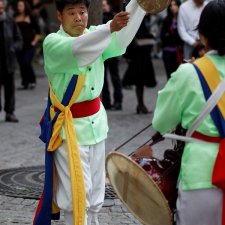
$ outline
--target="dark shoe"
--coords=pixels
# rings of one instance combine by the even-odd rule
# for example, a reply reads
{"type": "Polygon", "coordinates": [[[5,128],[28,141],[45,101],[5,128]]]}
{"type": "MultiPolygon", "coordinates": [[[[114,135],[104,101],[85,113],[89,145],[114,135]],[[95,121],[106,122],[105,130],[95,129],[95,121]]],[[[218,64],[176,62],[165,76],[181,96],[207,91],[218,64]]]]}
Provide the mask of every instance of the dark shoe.
{"type": "Polygon", "coordinates": [[[19,121],[14,114],[7,113],[5,119],[6,122],[15,122],[13,123],[19,122],[19,121]]]}
{"type": "Polygon", "coordinates": [[[35,89],[36,85],[36,83],[30,83],[29,85],[29,89],[32,89],[30,90],[35,89]]]}
{"type": "Polygon", "coordinates": [[[18,90],[28,90],[28,85],[21,85],[21,86],[16,89],[18,90]]]}
{"type": "Polygon", "coordinates": [[[114,110],[122,110],[122,104],[120,103],[114,103],[114,106],[113,104],[111,109],[114,110]]]}
{"type": "Polygon", "coordinates": [[[136,109],[137,114],[145,114],[150,113],[145,105],[138,105],[136,109]]]}
{"type": "Polygon", "coordinates": [[[134,89],[131,87],[133,86],[127,85],[123,85],[123,87],[122,85],[123,89],[130,90],[134,89]]]}

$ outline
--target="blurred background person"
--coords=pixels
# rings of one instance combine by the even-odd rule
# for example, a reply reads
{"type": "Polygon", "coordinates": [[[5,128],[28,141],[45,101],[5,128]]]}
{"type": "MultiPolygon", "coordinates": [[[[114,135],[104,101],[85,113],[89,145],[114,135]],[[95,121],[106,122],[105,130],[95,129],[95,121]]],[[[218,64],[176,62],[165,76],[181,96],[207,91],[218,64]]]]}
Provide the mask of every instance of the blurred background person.
{"type": "Polygon", "coordinates": [[[184,59],[190,59],[192,56],[194,48],[198,46],[200,44],[198,32],[196,29],[199,21],[200,15],[207,3],[207,1],[201,0],[187,0],[181,4],[178,14],[178,31],[181,38],[184,42],[184,49],[183,47],[184,55],[184,59]]]}
{"type": "Polygon", "coordinates": [[[165,8],[164,10],[156,14],[152,15],[151,16],[150,26],[151,28],[151,32],[154,36],[155,37],[154,40],[151,54],[153,59],[161,59],[162,57],[161,41],[160,34],[161,29],[163,20],[166,16],[167,12],[165,8]]]}
{"type": "Polygon", "coordinates": [[[22,37],[16,24],[14,21],[13,17],[11,17],[6,13],[5,8],[4,0],[0,0],[0,111],[2,110],[1,97],[1,87],[4,87],[4,110],[6,113],[5,120],[8,122],[19,122],[14,113],[15,109],[15,93],[14,74],[16,59],[16,51],[22,48],[22,37]]]}
{"type": "Polygon", "coordinates": [[[157,83],[155,77],[155,73],[151,57],[152,44],[154,43],[154,35],[150,31],[150,15],[146,15],[144,18],[142,23],[134,39],[127,49],[126,56],[129,60],[128,61],[128,67],[125,73],[122,81],[124,86],[129,85],[135,85],[136,89],[137,106],[136,109],[137,114],[142,114],[150,113],[144,103],[144,87],[155,87],[157,83]]]}
{"type": "Polygon", "coordinates": [[[49,34],[49,30],[47,24],[48,26],[48,13],[42,0],[32,0],[30,4],[31,8],[31,13],[32,15],[36,20],[37,21],[41,31],[41,33],[46,35],[49,34]]]}
{"type": "Polygon", "coordinates": [[[37,22],[40,28],[41,37],[38,42],[36,47],[34,61],[36,63],[38,63],[43,66],[44,59],[43,58],[43,47],[42,49],[44,38],[51,32],[49,31],[53,28],[50,28],[49,17],[48,12],[46,8],[46,4],[41,0],[29,0],[29,1],[31,8],[31,14],[33,17],[37,22]]]}
{"type": "MultiPolygon", "coordinates": [[[[104,79],[104,83],[102,93],[102,102],[105,108],[107,109],[118,110],[122,110],[122,87],[121,80],[119,74],[119,61],[118,57],[114,57],[114,58],[107,59],[104,63],[105,70],[104,79]],[[108,81],[108,72],[110,72],[110,75],[113,87],[113,104],[111,104],[111,98],[108,81]]],[[[103,24],[107,23],[109,20],[113,19],[114,14],[108,1],[109,0],[103,0],[102,2],[103,20],[103,24]]]]}
{"type": "Polygon", "coordinates": [[[178,33],[177,26],[177,17],[180,4],[180,0],[172,0],[167,10],[167,15],[163,21],[161,32],[161,41],[163,54],[162,57],[164,64],[165,69],[166,71],[167,79],[169,79],[172,72],[174,72],[182,62],[183,60],[183,42],[180,37],[178,33]]]}
{"type": "Polygon", "coordinates": [[[18,89],[20,90],[33,89],[36,87],[36,77],[32,64],[33,58],[35,54],[35,48],[41,36],[40,35],[40,30],[39,26],[37,22],[31,15],[31,11],[29,3],[25,0],[18,0],[15,15],[15,20],[21,32],[23,38],[24,46],[23,44],[23,49],[17,53],[17,56],[19,64],[22,81],[21,80],[21,85],[18,89]]]}
{"type": "Polygon", "coordinates": [[[15,12],[14,11],[14,3],[10,1],[9,3],[7,0],[7,4],[4,5],[6,5],[5,9],[7,13],[10,17],[13,17],[15,12]]]}

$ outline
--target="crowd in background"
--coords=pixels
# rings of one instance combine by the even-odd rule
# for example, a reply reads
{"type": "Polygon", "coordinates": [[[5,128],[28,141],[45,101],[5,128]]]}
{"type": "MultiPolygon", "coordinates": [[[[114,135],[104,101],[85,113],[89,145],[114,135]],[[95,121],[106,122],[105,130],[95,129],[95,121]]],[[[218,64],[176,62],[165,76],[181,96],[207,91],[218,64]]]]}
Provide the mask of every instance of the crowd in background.
{"type": "MultiPolygon", "coordinates": [[[[128,64],[125,74],[121,74],[118,77],[118,68],[114,71],[109,69],[113,86],[113,100],[114,104],[111,104],[110,95],[108,88],[107,73],[103,91],[103,103],[107,109],[116,110],[122,110],[122,88],[130,89],[135,85],[136,102],[136,110],[137,114],[145,114],[150,112],[144,102],[144,93],[145,87],[155,87],[157,84],[157,78],[152,61],[152,59],[160,59],[163,61],[167,78],[168,80],[172,73],[177,69],[179,65],[191,59],[192,57],[197,58],[204,55],[204,46],[200,43],[198,33],[196,28],[202,11],[208,1],[200,0],[186,0],[182,2],[179,0],[172,0],[167,9],[155,15],[146,14],[146,15],[135,37],[132,42],[128,47],[126,52],[123,57],[125,58],[128,64]],[[120,93],[119,105],[118,102],[118,93],[120,93]],[[105,93],[107,93],[107,98],[105,98],[105,93]]],[[[110,5],[110,0],[103,0],[103,19],[108,14],[113,14],[113,8],[109,13],[110,5]],[[106,14],[105,9],[108,3],[108,11],[106,14]]],[[[108,62],[105,63],[106,69],[108,68],[108,62]]]]}
{"type": "Polygon", "coordinates": [[[1,35],[0,45],[0,112],[3,108],[5,112],[5,121],[10,122],[18,122],[18,119],[14,113],[15,109],[15,81],[14,75],[16,63],[17,62],[20,73],[21,81],[21,85],[16,89],[21,90],[31,90],[35,88],[37,83],[35,71],[33,67],[33,61],[34,57],[38,52],[38,46],[41,50],[41,44],[44,37],[48,32],[46,23],[47,19],[47,13],[41,0],[34,0],[28,1],[24,0],[12,1],[8,1],[0,0],[0,37],[1,35]],[[4,108],[2,102],[2,88],[4,91],[4,108]]]}
{"type": "MultiPolygon", "coordinates": [[[[200,43],[196,27],[202,10],[208,2],[201,0],[187,0],[181,3],[179,0],[172,0],[167,9],[155,15],[146,15],[135,37],[123,57],[127,63],[127,69],[123,75],[119,69],[119,65],[121,58],[113,58],[105,62],[105,80],[102,95],[102,102],[107,110],[122,110],[123,88],[132,89],[135,87],[136,101],[136,114],[145,114],[150,112],[144,101],[144,91],[146,87],[154,88],[157,84],[157,80],[152,59],[159,59],[163,61],[167,78],[168,80],[172,73],[177,69],[179,65],[192,57],[201,57],[204,53],[204,46],[200,43]],[[114,93],[110,93],[108,79],[110,74],[114,93]]],[[[17,61],[21,79],[21,85],[16,89],[21,90],[31,90],[35,88],[37,84],[36,74],[33,65],[34,58],[42,58],[42,42],[45,36],[49,33],[49,28],[48,13],[42,0],[26,0],[12,1],[8,0],[6,7],[7,14],[12,18],[17,26],[23,42],[23,47],[15,50],[15,54],[17,61]]],[[[12,98],[9,94],[5,94],[5,107],[6,115],[6,121],[13,122],[19,122],[14,114],[15,102],[15,98],[14,75],[9,86],[3,78],[4,69],[0,74],[0,86],[4,86],[5,93],[11,92],[12,98]],[[7,111],[7,105],[10,105],[10,110],[7,111]]],[[[102,6],[103,12],[103,24],[112,18],[115,13],[111,5],[110,0],[103,0],[102,6]]],[[[1,53],[3,59],[6,52],[1,53]]],[[[6,44],[6,41],[1,42],[6,44]]]]}
{"type": "Polygon", "coordinates": [[[9,15],[13,18],[17,25],[22,36],[23,42],[23,47],[21,50],[16,52],[17,59],[19,67],[21,78],[21,84],[18,88],[18,90],[30,90],[36,88],[36,78],[35,71],[33,68],[33,60],[36,55],[41,57],[42,53],[42,42],[45,36],[49,33],[48,24],[48,13],[42,0],[28,0],[8,1],[6,5],[6,10],[9,15]]]}

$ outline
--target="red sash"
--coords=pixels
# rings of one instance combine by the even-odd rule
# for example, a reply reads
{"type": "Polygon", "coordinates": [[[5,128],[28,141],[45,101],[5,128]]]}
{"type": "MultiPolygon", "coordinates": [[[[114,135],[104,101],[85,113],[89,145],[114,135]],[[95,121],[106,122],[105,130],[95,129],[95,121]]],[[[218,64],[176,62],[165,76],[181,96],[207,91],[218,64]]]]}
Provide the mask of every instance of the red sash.
{"type": "MultiPolygon", "coordinates": [[[[88,101],[87,101],[76,103],[73,104],[70,109],[72,113],[73,118],[80,118],[90,116],[98,112],[99,111],[101,102],[100,97],[98,97],[92,100],[88,101]]],[[[55,112],[59,111],[57,107],[54,107],[55,112]]]]}

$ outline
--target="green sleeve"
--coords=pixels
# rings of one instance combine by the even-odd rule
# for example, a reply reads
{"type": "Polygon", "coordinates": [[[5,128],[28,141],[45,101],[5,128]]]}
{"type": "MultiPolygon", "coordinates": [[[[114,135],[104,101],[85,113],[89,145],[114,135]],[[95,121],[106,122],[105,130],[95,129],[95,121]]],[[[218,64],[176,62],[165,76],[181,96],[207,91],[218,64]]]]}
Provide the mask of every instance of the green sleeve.
{"type": "Polygon", "coordinates": [[[67,37],[60,35],[56,33],[54,33],[47,36],[44,42],[43,47],[45,64],[45,68],[46,72],[51,71],[51,73],[64,73],[66,70],[68,73],[72,73],[76,72],[74,68],[77,68],[77,63],[75,58],[72,52],[72,47],[74,43],[74,37],[67,37]]]}
{"type": "Polygon", "coordinates": [[[180,98],[176,90],[177,86],[176,83],[177,83],[175,78],[173,76],[166,85],[164,89],[158,92],[158,94],[156,106],[152,123],[153,124],[153,128],[158,131],[162,134],[166,134],[164,133],[169,132],[174,128],[175,128],[177,124],[181,121],[181,111],[180,98]]]}
{"type": "Polygon", "coordinates": [[[191,110],[194,110],[195,113],[199,111],[199,101],[195,100],[194,102],[193,100],[196,96],[196,90],[201,91],[199,85],[199,81],[192,64],[182,64],[177,70],[177,71],[172,74],[165,87],[160,91],[158,93],[155,112],[154,113],[153,121],[152,121],[154,129],[158,131],[163,134],[172,130],[181,122],[184,128],[190,124],[193,119],[191,114],[191,110]]]}
{"type": "Polygon", "coordinates": [[[121,49],[118,48],[117,43],[116,36],[116,32],[112,33],[112,40],[110,44],[105,51],[104,50],[102,57],[103,55],[103,60],[107,60],[106,59],[122,55],[124,54],[126,50],[125,48],[121,49]]]}

